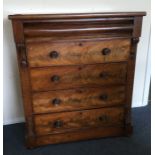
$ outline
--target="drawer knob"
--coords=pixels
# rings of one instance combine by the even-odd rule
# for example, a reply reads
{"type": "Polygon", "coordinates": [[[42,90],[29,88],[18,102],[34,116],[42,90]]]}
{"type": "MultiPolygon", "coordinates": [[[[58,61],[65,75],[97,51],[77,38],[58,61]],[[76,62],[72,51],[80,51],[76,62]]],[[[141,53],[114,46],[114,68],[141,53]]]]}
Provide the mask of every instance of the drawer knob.
{"type": "Polygon", "coordinates": [[[104,79],[108,77],[110,75],[106,72],[102,72],[101,74],[100,72],[100,77],[104,79]]]}
{"type": "Polygon", "coordinates": [[[101,101],[102,100],[107,100],[108,99],[108,95],[106,94],[104,94],[99,97],[101,101]]]}
{"type": "Polygon", "coordinates": [[[63,121],[59,120],[56,120],[54,123],[54,127],[57,128],[59,128],[63,126],[63,121]]]}
{"type": "Polygon", "coordinates": [[[107,55],[111,53],[111,50],[108,48],[104,48],[102,51],[103,56],[104,55],[107,55]]]}
{"type": "Polygon", "coordinates": [[[52,104],[56,106],[58,106],[61,102],[61,100],[57,98],[56,98],[52,100],[52,104]]]}
{"type": "Polygon", "coordinates": [[[57,51],[53,51],[51,52],[50,52],[49,56],[53,59],[58,58],[59,54],[57,51]]]}
{"type": "Polygon", "coordinates": [[[103,115],[99,117],[99,121],[106,122],[108,121],[108,119],[107,115],[103,115]]]}
{"type": "Polygon", "coordinates": [[[60,77],[56,75],[52,76],[51,80],[54,82],[58,82],[60,79],[60,77]]]}

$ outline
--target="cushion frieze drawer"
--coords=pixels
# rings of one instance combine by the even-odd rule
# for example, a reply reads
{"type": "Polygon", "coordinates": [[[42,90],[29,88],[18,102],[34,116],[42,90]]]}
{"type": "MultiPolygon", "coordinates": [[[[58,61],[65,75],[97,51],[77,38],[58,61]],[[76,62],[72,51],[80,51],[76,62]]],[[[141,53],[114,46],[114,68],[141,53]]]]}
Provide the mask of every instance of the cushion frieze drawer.
{"type": "Polygon", "coordinates": [[[99,86],[103,85],[120,84],[125,84],[126,80],[126,77],[127,67],[126,63],[112,63],[110,64],[83,65],[75,66],[55,67],[36,69],[31,69],[30,74],[31,78],[32,88],[35,91],[45,91],[49,90],[66,89],[79,87],[90,86],[99,86]]]}
{"type": "Polygon", "coordinates": [[[52,114],[36,115],[34,119],[35,124],[36,128],[35,127],[37,135],[44,135],[52,133],[59,133],[69,131],[86,128],[91,127],[110,126],[119,125],[123,126],[124,116],[124,108],[120,108],[107,108],[81,111],[71,112],[58,113],[52,114]]]}
{"type": "Polygon", "coordinates": [[[28,59],[30,67],[54,66],[66,65],[85,64],[87,64],[108,62],[116,61],[115,62],[123,61],[127,60],[129,56],[130,46],[130,39],[111,39],[113,40],[97,41],[79,41],[73,42],[71,41],[59,43],[58,42],[54,43],[53,42],[41,43],[32,43],[27,44],[27,49],[28,59]]]}
{"type": "Polygon", "coordinates": [[[115,87],[107,87],[87,88],[81,88],[66,90],[52,91],[48,92],[34,93],[33,98],[33,107],[34,113],[43,113],[56,112],[67,111],[83,109],[87,109],[103,107],[118,105],[124,104],[125,102],[125,86],[117,86],[115,87]]]}

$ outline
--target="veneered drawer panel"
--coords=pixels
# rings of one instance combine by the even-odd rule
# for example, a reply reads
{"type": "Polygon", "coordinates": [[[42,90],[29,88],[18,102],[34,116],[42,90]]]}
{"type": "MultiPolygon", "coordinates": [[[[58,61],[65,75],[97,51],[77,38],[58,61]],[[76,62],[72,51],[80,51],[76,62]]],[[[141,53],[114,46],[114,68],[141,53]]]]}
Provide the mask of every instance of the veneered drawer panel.
{"type": "Polygon", "coordinates": [[[37,135],[44,135],[52,133],[59,133],[74,130],[86,128],[91,127],[109,126],[122,125],[123,127],[124,117],[124,108],[120,108],[122,107],[118,108],[105,108],[90,110],[81,111],[71,112],[58,113],[52,114],[36,115],[34,119],[36,132],[37,135]]]}
{"type": "Polygon", "coordinates": [[[115,86],[113,87],[106,87],[86,88],[81,88],[66,90],[62,90],[46,92],[36,93],[33,96],[33,107],[34,113],[42,113],[55,112],[59,112],[73,110],[86,109],[103,107],[117,105],[124,104],[125,102],[125,86],[115,86]]]}
{"type": "Polygon", "coordinates": [[[115,62],[127,60],[129,55],[130,47],[130,39],[112,39],[114,40],[98,41],[79,41],[73,42],[71,41],[58,43],[58,42],[53,43],[53,42],[42,43],[36,44],[38,43],[31,43],[27,44],[27,51],[28,59],[30,67],[54,66],[66,65],[85,64],[99,63],[108,62],[115,62]]]}
{"type": "Polygon", "coordinates": [[[58,67],[54,67],[38,69],[32,69],[30,70],[31,82],[33,91],[44,91],[51,90],[64,89],[81,87],[85,86],[89,86],[89,87],[93,86],[97,86],[113,84],[125,84],[126,80],[127,64],[125,63],[112,63],[110,64],[103,64],[89,65],[85,65],[58,67]]]}

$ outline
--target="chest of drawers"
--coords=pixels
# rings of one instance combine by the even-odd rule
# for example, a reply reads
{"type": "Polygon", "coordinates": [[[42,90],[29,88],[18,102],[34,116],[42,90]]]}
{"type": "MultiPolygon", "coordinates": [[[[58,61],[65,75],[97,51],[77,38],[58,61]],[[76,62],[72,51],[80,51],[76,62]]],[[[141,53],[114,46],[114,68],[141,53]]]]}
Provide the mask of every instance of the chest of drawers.
{"type": "Polygon", "coordinates": [[[132,134],[131,111],[131,104],[137,43],[141,34],[142,19],[146,12],[123,12],[121,13],[94,13],[76,14],[18,15],[10,15],[9,17],[12,21],[15,42],[16,44],[21,81],[27,133],[26,138],[27,146],[31,148],[42,145],[96,138],[111,136],[126,136],[132,134]]]}

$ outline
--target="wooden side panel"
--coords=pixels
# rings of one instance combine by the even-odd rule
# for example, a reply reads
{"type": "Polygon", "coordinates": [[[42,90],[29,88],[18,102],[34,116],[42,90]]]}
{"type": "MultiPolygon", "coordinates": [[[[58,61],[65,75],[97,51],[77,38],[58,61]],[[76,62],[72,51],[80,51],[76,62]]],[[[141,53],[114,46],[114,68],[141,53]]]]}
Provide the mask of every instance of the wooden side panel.
{"type": "Polygon", "coordinates": [[[109,108],[105,109],[87,110],[83,111],[69,112],[52,114],[40,115],[35,116],[35,120],[36,130],[37,135],[45,135],[50,133],[54,134],[55,133],[59,133],[68,131],[72,131],[78,129],[88,128],[91,127],[108,126],[123,125],[124,121],[124,108],[109,108]]]}
{"type": "Polygon", "coordinates": [[[134,18],[134,24],[133,33],[133,37],[140,37],[141,33],[142,25],[142,19],[144,19],[140,16],[138,16],[134,18]]]}
{"type": "Polygon", "coordinates": [[[73,66],[59,67],[55,67],[40,69],[31,69],[31,77],[32,87],[33,91],[45,91],[50,90],[65,89],[81,87],[87,86],[91,87],[92,86],[110,85],[115,84],[125,84],[126,80],[126,63],[115,63],[111,64],[93,65],[73,66]]]}
{"type": "Polygon", "coordinates": [[[15,43],[16,43],[20,44],[21,42],[21,44],[24,43],[25,38],[24,37],[23,32],[24,30],[22,21],[18,20],[13,20],[12,23],[14,37],[15,43]]]}
{"type": "Polygon", "coordinates": [[[142,21],[142,17],[138,16],[136,16],[134,20],[133,39],[132,37],[131,44],[132,42],[130,50],[130,56],[128,60],[127,71],[128,71],[127,74],[126,92],[126,110],[125,112],[126,116],[125,114],[126,120],[125,122],[126,126],[126,132],[127,134],[131,134],[132,132],[132,128],[128,128],[128,126],[132,126],[131,111],[133,90],[134,78],[135,66],[137,50],[137,45],[139,41],[139,38],[141,34],[142,21]]]}
{"type": "Polygon", "coordinates": [[[22,91],[23,101],[24,109],[26,124],[26,129],[27,129],[26,134],[27,144],[28,142],[31,146],[33,142],[35,137],[33,122],[32,110],[31,89],[30,83],[29,70],[27,60],[26,49],[24,41],[23,30],[23,25],[22,21],[21,21],[16,20],[12,22],[14,33],[15,40],[16,42],[17,53],[19,69],[20,73],[21,81],[22,91]]]}
{"type": "Polygon", "coordinates": [[[126,91],[126,125],[127,125],[131,124],[131,108],[132,100],[133,86],[134,78],[135,66],[136,56],[137,44],[139,40],[139,38],[133,38],[132,40],[132,44],[130,54],[130,60],[129,58],[128,62],[127,71],[128,69],[127,76],[126,91]]]}
{"type": "Polygon", "coordinates": [[[57,43],[50,42],[44,43],[35,43],[27,44],[27,49],[29,65],[32,67],[53,66],[67,65],[84,64],[100,63],[107,62],[114,62],[125,61],[127,60],[129,56],[130,44],[130,39],[112,39],[114,40],[102,41],[80,41],[72,42],[72,41],[57,43]],[[109,53],[104,53],[105,49],[106,50],[109,49],[109,53]]]}

